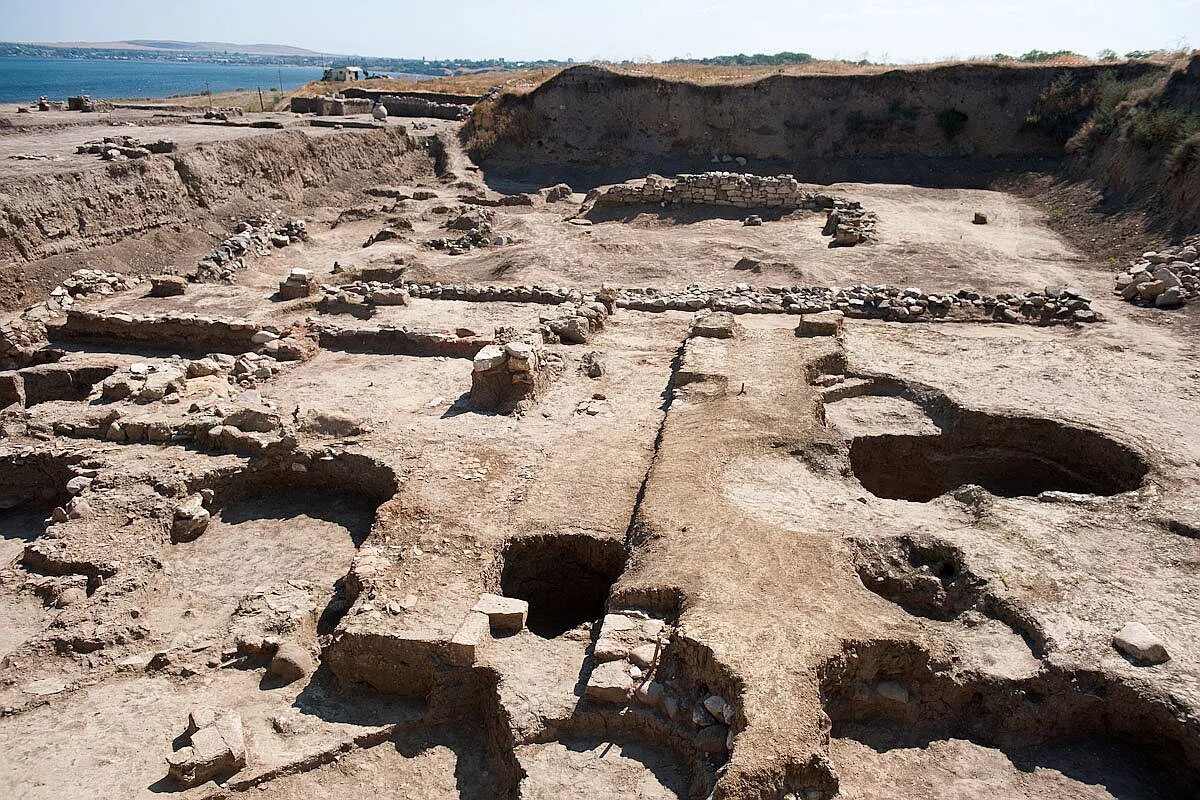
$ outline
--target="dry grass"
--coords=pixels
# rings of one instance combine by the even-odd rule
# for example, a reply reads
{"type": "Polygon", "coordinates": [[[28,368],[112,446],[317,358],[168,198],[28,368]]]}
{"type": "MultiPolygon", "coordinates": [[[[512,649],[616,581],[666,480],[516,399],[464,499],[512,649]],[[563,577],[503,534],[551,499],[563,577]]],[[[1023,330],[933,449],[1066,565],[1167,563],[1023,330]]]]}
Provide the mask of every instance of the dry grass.
{"type": "MultiPolygon", "coordinates": [[[[482,94],[497,86],[508,92],[521,93],[529,91],[557,74],[560,69],[532,69],[513,71],[483,72],[420,80],[400,79],[371,79],[351,85],[371,90],[422,91],[470,94],[482,94]]],[[[331,94],[346,88],[352,84],[318,81],[314,81],[297,90],[295,94],[331,94]]]]}
{"type": "Polygon", "coordinates": [[[157,106],[168,106],[191,109],[203,109],[211,105],[215,107],[227,107],[238,106],[249,112],[256,112],[261,110],[270,111],[286,109],[292,95],[300,91],[280,93],[279,91],[264,88],[261,97],[261,105],[266,107],[260,107],[260,95],[257,90],[243,90],[219,93],[213,93],[210,97],[204,94],[182,95],[164,98],[128,98],[115,101],[120,103],[151,104],[157,106]]]}

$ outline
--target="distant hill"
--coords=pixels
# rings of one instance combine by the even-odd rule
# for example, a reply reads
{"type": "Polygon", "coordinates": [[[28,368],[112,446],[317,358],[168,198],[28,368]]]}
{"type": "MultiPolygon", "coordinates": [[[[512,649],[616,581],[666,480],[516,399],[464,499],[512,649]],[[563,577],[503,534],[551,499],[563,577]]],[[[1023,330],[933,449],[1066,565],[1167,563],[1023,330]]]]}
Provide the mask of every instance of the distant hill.
{"type": "Polygon", "coordinates": [[[56,42],[32,43],[40,47],[64,49],[113,50],[126,50],[183,53],[237,53],[249,55],[272,56],[293,56],[318,57],[326,54],[302,48],[285,45],[271,44],[240,44],[220,42],[190,42],[167,40],[145,40],[140,39],[108,42],[56,42]]]}

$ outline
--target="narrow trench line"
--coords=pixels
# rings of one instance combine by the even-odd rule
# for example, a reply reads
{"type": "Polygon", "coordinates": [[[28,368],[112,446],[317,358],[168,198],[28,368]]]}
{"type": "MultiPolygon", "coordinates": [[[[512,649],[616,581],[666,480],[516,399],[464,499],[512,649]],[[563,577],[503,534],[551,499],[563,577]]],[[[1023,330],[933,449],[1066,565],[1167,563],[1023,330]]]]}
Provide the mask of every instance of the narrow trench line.
{"type": "Polygon", "coordinates": [[[650,477],[657,463],[665,433],[666,425],[674,399],[678,376],[686,346],[691,337],[689,332],[683,339],[677,348],[670,364],[670,372],[664,392],[665,397],[662,406],[662,416],[655,436],[651,457],[635,498],[625,536],[624,542],[628,556],[639,543],[637,529],[640,510],[646,494],[650,477]]]}

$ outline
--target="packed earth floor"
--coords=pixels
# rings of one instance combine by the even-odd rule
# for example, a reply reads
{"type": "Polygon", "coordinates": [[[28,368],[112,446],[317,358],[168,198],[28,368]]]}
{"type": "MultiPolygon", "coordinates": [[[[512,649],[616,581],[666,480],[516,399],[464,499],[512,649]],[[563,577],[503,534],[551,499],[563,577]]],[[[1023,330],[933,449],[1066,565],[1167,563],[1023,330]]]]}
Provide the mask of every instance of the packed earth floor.
{"type": "Polygon", "coordinates": [[[805,184],[743,202],[727,192],[759,190],[754,163],[714,165],[725,175],[671,180],[716,187],[685,202],[660,201],[662,178],[631,174],[625,188],[488,179],[444,120],[392,120],[385,131],[309,127],[291,115],[266,115],[283,129],[206,126],[151,115],[47,113],[24,129],[0,133],[0,156],[47,154],[0,164],[5,181],[58,171],[95,184],[175,158],[193,207],[153,207],[170,222],[60,220],[10,231],[27,257],[7,277],[0,410],[0,796],[17,800],[105,798],[700,798],[1049,798],[1147,800],[1200,797],[1200,457],[1197,305],[1167,311],[1113,295],[1113,268],[1055,233],[1035,203],[998,191],[865,183],[805,184]],[[385,149],[246,196],[291,148],[312,160],[385,149]],[[173,155],[98,156],[75,148],[113,134],[176,141],[173,155]]]}

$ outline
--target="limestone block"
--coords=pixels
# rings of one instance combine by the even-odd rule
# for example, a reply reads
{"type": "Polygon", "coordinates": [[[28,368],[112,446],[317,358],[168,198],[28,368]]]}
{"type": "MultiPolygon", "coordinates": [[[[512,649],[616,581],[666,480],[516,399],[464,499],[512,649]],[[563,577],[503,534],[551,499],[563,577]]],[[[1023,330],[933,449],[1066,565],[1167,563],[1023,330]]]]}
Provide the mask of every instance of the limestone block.
{"type": "Polygon", "coordinates": [[[528,615],[529,605],[527,601],[486,593],[481,595],[479,600],[473,608],[473,612],[485,614],[489,620],[492,631],[519,632],[524,628],[528,615]]]}

